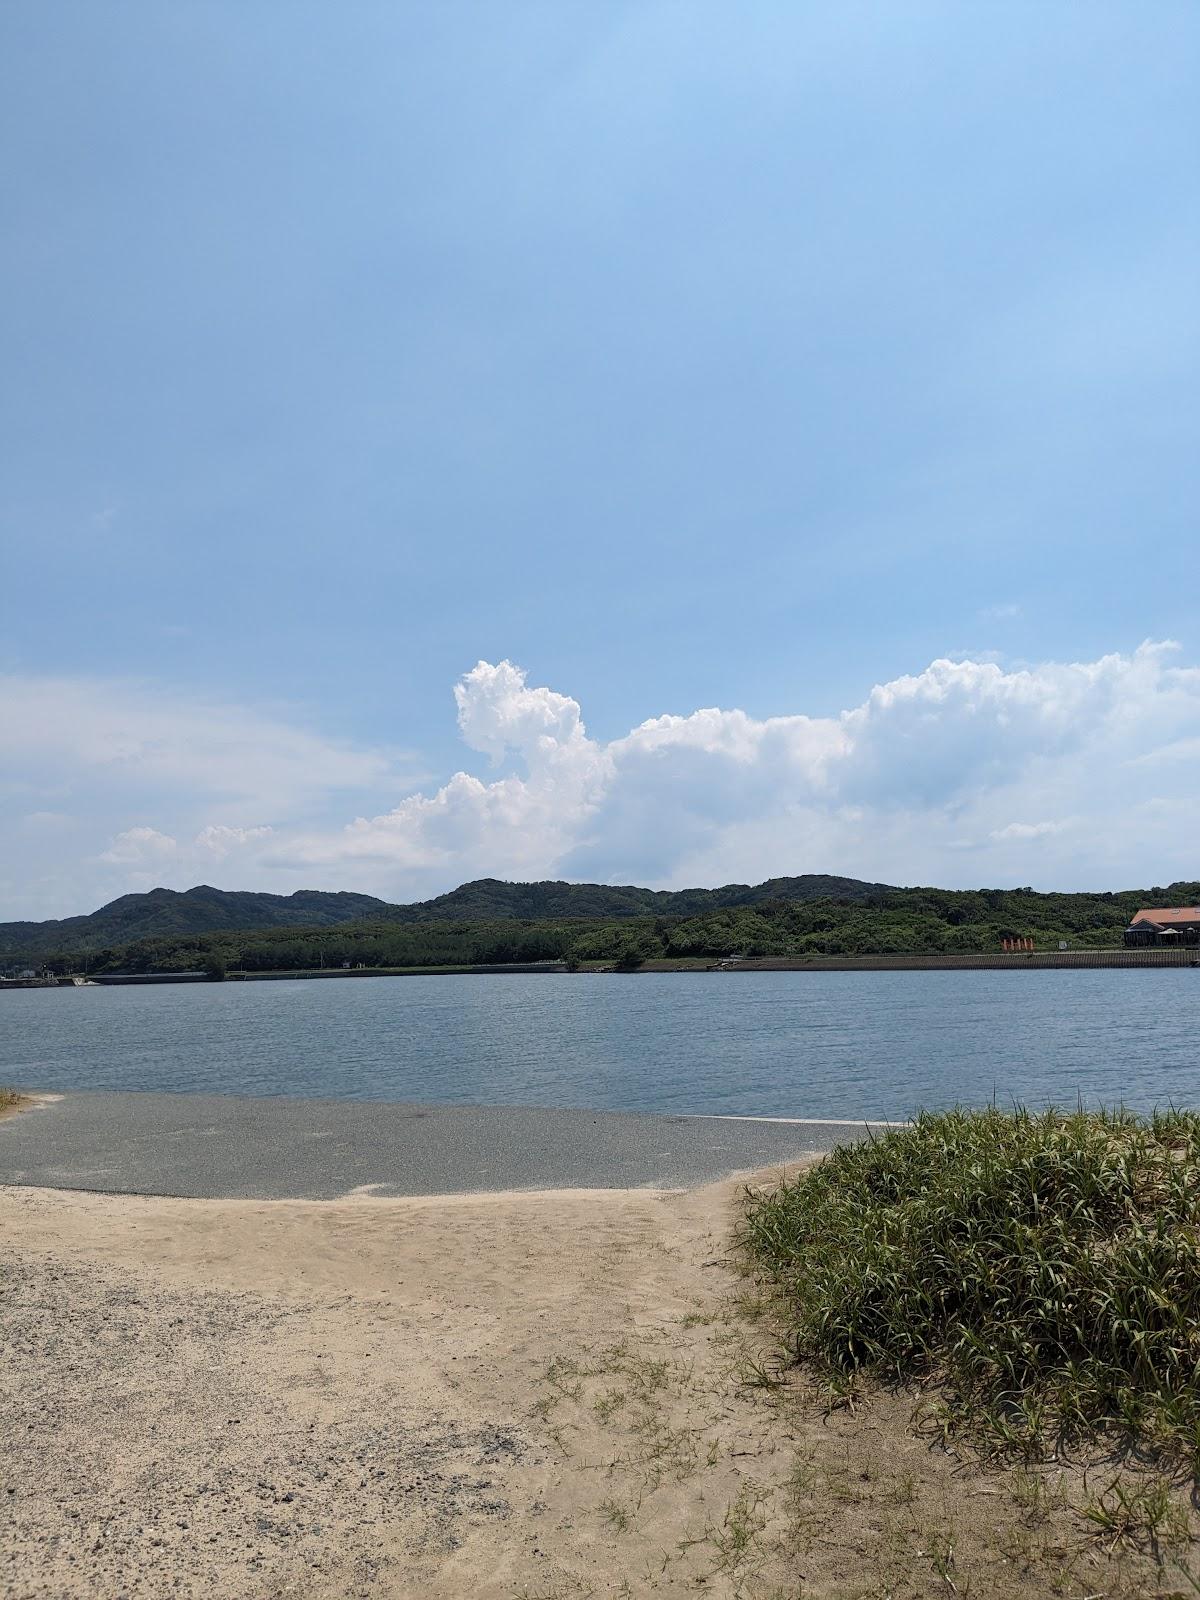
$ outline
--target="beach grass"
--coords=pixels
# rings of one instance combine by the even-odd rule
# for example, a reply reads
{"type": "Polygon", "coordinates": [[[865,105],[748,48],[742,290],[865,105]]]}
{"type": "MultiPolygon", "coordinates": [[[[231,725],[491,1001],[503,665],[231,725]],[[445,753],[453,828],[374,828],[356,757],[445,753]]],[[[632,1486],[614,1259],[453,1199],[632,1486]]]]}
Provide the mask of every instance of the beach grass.
{"type": "Polygon", "coordinates": [[[27,1098],[15,1089],[0,1085],[0,1116],[17,1111],[27,1103],[27,1098]]]}
{"type": "Polygon", "coordinates": [[[1117,1436],[1121,1444],[1171,1460],[1173,1467],[1200,1473],[1200,1113],[1170,1111],[1143,1118],[1124,1111],[1062,1113],[991,1109],[920,1115],[912,1124],[836,1151],[818,1166],[776,1187],[748,1194],[740,1241],[780,1308],[790,1356],[814,1366],[843,1395],[873,1379],[937,1391],[946,1430],[972,1427],[984,1441],[1031,1459],[1083,1438],[1117,1436]]]}

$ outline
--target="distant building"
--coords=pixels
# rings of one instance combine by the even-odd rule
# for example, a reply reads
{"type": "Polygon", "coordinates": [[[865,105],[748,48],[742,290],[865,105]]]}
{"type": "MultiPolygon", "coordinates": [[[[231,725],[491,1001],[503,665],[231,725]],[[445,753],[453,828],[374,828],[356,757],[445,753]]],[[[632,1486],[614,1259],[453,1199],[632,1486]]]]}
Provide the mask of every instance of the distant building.
{"type": "Polygon", "coordinates": [[[1200,906],[1176,908],[1147,908],[1138,911],[1123,934],[1126,947],[1200,945],[1200,906]]]}

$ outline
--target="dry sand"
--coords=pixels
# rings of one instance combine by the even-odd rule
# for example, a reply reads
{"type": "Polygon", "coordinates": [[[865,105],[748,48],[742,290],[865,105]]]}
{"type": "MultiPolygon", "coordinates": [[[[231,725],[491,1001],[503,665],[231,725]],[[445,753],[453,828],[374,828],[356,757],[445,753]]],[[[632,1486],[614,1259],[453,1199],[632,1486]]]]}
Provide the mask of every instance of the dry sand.
{"type": "Polygon", "coordinates": [[[1162,1580],[1151,1558],[1102,1548],[1046,1495],[956,1459],[909,1429],[909,1404],[881,1401],[862,1415],[827,1414],[810,1393],[773,1382],[769,1333],[744,1317],[744,1285],[726,1259],[734,1182],[686,1193],[591,1191],[397,1200],[358,1195],[326,1203],[195,1201],[0,1188],[3,1337],[0,1592],[9,1597],[401,1597],[744,1596],[804,1597],[1192,1593],[1184,1579],[1162,1580]]]}

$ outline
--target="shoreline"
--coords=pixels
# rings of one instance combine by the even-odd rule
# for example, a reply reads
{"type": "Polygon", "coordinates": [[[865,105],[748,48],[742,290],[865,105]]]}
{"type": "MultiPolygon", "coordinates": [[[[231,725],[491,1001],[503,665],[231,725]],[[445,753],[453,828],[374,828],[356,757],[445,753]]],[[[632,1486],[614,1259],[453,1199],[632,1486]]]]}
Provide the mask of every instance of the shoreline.
{"type": "Polygon", "coordinates": [[[247,1201],[330,1201],[352,1196],[402,1198],[501,1193],[516,1195],[568,1190],[674,1192],[729,1179],[731,1174],[781,1167],[867,1136],[872,1124],[848,1121],[760,1120],[752,1118],[506,1106],[440,1105],[413,1102],[241,1096],[152,1091],[74,1091],[51,1096],[27,1087],[22,1091],[38,1103],[0,1124],[0,1185],[85,1193],[247,1201]]]}
{"type": "Polygon", "coordinates": [[[823,956],[800,958],[744,957],[647,960],[636,968],[620,971],[607,964],[593,963],[570,972],[562,963],[549,962],[500,965],[302,969],[253,972],[231,971],[221,980],[202,973],[140,973],[40,978],[0,979],[0,993],[9,990],[144,986],[185,983],[298,981],[359,978],[463,976],[631,977],[669,974],[778,972],[793,973],[852,972],[1091,970],[1200,968],[1200,946],[1172,950],[1078,950],[1008,953],[823,956]]]}
{"type": "Polygon", "coordinates": [[[0,1186],[8,1265],[0,1295],[6,1342],[7,1452],[0,1475],[7,1528],[0,1575],[4,1594],[72,1600],[120,1594],[147,1600],[363,1600],[461,1600],[660,1599],[758,1600],[801,1593],[823,1600],[854,1594],[907,1594],[964,1593],[1029,1600],[1062,1590],[1067,1540],[1087,1562],[1071,1593],[1145,1595],[1164,1588],[1154,1552],[1093,1552],[1078,1537],[1094,1454],[1049,1470],[1031,1545],[1028,1481],[959,1447],[941,1448],[914,1420],[912,1394],[870,1393],[868,1406],[839,1406],[781,1351],[779,1327],[737,1253],[744,1188],[792,1176],[817,1156],[680,1189],[625,1187],[384,1197],[356,1191],[331,1199],[200,1199],[0,1186]]]}
{"type": "MultiPolygon", "coordinates": [[[[625,1347],[643,1365],[691,1352],[711,1365],[707,1328],[688,1321],[728,1279],[724,1236],[736,1186],[731,1181],[678,1193],[642,1189],[321,1201],[194,1200],[0,1187],[0,1210],[12,1263],[6,1293],[13,1422],[7,1462],[5,1592],[80,1597],[91,1594],[288,1596],[344,1600],[366,1593],[511,1600],[513,1593],[593,1590],[613,1560],[601,1507],[626,1484],[604,1485],[567,1450],[581,1436],[552,1415],[555,1363],[625,1347]]],[[[619,1560],[634,1574],[687,1526],[697,1485],[664,1483],[624,1541],[619,1560]]],[[[689,1393],[686,1422],[716,1440],[732,1437],[731,1419],[689,1393]]],[[[739,1461],[724,1458],[704,1468],[705,1490],[721,1504],[736,1498],[739,1461]]],[[[761,1450],[784,1474],[790,1442],[764,1425],[761,1450]]],[[[724,1380],[739,1424],[753,1422],[751,1399],[724,1380]]],[[[704,1568],[697,1555],[665,1592],[687,1592],[704,1568]]]]}
{"type": "Polygon", "coordinates": [[[1111,1467],[1093,1453],[1047,1469],[1031,1544],[1029,1473],[1015,1474],[956,1445],[942,1449],[914,1419],[912,1394],[872,1391],[866,1406],[841,1406],[781,1352],[780,1330],[736,1253],[742,1186],[796,1173],[798,1164],[677,1191],[639,1188],[310,1201],[204,1200],[0,1187],[7,1265],[0,1297],[6,1340],[7,1451],[0,1474],[6,1520],[0,1591],[65,1600],[120,1594],[143,1600],[462,1600],[643,1600],[761,1600],[784,1595],[836,1600],[852,1594],[946,1594],[989,1594],[1000,1600],[1040,1600],[1049,1592],[1128,1595],[1165,1592],[1155,1552],[1093,1548],[1079,1536],[1090,1471],[1103,1484],[1111,1467]],[[1070,1544],[1086,1563],[1068,1587],[1061,1555],[1070,1544]]]}

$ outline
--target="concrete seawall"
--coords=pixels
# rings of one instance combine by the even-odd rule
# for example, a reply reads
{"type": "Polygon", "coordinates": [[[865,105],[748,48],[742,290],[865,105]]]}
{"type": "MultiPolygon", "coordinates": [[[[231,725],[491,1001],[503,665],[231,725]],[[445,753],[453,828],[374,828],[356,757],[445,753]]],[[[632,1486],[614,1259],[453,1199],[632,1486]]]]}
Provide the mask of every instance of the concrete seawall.
{"type": "Polygon", "coordinates": [[[1084,950],[1060,952],[980,953],[959,956],[937,955],[906,955],[884,956],[744,959],[715,964],[714,971],[803,971],[1036,970],[1127,968],[1200,967],[1200,946],[1175,950],[1084,950]]]}
{"type": "MultiPolygon", "coordinates": [[[[982,953],[955,956],[931,954],[794,958],[732,958],[683,964],[651,959],[627,975],[710,972],[786,972],[790,973],[1098,969],[1200,968],[1200,946],[1174,950],[1083,950],[1060,952],[982,953]]],[[[564,965],[549,962],[467,967],[415,969],[364,968],[228,973],[228,981],[256,981],[453,975],[460,976],[534,974],[569,977],[564,965]]],[[[68,988],[83,984],[107,986],[209,982],[210,978],[201,973],[100,975],[93,979],[80,978],[0,980],[0,990],[27,988],[68,988]]],[[[592,969],[581,976],[604,976],[606,971],[592,969]]]]}

